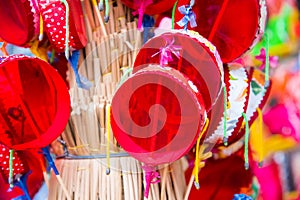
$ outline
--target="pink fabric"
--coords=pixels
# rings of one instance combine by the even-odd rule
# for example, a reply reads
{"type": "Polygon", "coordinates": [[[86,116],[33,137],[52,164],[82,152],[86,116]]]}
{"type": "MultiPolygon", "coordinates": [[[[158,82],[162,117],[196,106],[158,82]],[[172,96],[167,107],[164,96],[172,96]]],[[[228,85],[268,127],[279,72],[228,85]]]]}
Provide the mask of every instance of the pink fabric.
{"type": "Polygon", "coordinates": [[[260,168],[257,165],[253,164],[253,171],[259,182],[260,186],[260,190],[262,198],[263,199],[277,200],[281,200],[282,198],[283,193],[282,192],[282,188],[279,175],[279,171],[278,167],[274,161],[272,161],[272,162],[260,168]]]}
{"type": "Polygon", "coordinates": [[[160,182],[160,178],[159,173],[155,170],[156,169],[150,166],[145,165],[143,166],[142,167],[145,172],[145,177],[146,185],[144,195],[147,199],[148,197],[150,188],[150,184],[155,184],[160,182]]]}
{"type": "Polygon", "coordinates": [[[139,3],[139,7],[138,10],[137,10],[132,13],[134,16],[138,14],[139,15],[138,20],[138,29],[141,30],[142,30],[142,26],[143,18],[145,11],[146,7],[153,3],[153,1],[151,0],[147,0],[143,1],[138,1],[135,3],[139,3]]]}
{"type": "Polygon", "coordinates": [[[264,122],[271,132],[275,134],[280,134],[286,136],[290,136],[299,141],[300,139],[299,135],[300,131],[299,132],[297,123],[298,124],[300,119],[295,108],[295,106],[291,105],[293,103],[290,103],[285,105],[283,104],[279,104],[274,107],[267,112],[265,113],[263,118],[264,122]]]}

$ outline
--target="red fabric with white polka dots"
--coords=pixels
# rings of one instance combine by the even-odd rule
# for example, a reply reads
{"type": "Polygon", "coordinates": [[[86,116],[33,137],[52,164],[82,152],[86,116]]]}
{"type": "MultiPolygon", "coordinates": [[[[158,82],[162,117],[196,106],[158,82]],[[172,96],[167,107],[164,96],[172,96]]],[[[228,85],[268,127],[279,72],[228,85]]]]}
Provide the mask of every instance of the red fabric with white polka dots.
{"type": "MultiPolygon", "coordinates": [[[[45,32],[46,32],[51,43],[56,52],[64,52],[65,48],[66,30],[66,9],[65,5],[58,0],[40,0],[39,4],[40,6],[42,16],[44,23],[45,32]]],[[[86,38],[85,27],[83,20],[83,14],[80,2],[79,0],[73,1],[67,1],[69,5],[70,10],[69,15],[69,44],[70,50],[75,49],[79,49],[83,48],[86,44],[87,40],[86,38]]]]}
{"type": "MultiPolygon", "coordinates": [[[[9,174],[9,166],[10,154],[9,150],[11,150],[6,146],[2,144],[0,144],[0,170],[5,179],[8,180],[9,174]]],[[[14,151],[13,156],[13,176],[15,176],[17,174],[22,174],[26,173],[26,167],[22,161],[18,154],[18,152],[14,151]]]]}
{"type": "MultiPolygon", "coordinates": [[[[41,163],[45,161],[40,157],[43,156],[35,150],[32,151],[14,151],[13,158],[13,176],[20,174],[25,175],[26,173],[30,173],[26,182],[27,187],[29,194],[33,199],[34,194],[38,191],[43,182],[43,177],[41,163]]],[[[0,200],[10,200],[20,196],[24,195],[24,192],[18,187],[13,187],[11,190],[8,183],[9,171],[9,148],[6,146],[0,143],[0,200]]]]}

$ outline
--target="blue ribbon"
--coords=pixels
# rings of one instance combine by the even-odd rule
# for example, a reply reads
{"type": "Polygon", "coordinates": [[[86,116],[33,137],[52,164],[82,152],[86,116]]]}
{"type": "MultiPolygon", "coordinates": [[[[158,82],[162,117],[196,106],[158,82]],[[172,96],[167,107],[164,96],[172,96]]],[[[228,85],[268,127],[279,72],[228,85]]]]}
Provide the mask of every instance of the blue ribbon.
{"type": "Polygon", "coordinates": [[[77,84],[79,88],[86,89],[87,91],[90,87],[91,89],[92,84],[88,79],[83,76],[79,74],[78,69],[78,64],[80,53],[77,49],[76,51],[73,51],[71,56],[69,57],[69,61],[71,64],[72,69],[73,69],[76,81],[77,84]]]}
{"type": "Polygon", "coordinates": [[[154,34],[153,30],[154,24],[155,22],[153,17],[148,15],[144,14],[143,19],[143,23],[142,23],[144,28],[143,37],[143,42],[145,43],[154,36],[154,34]]]}
{"type": "Polygon", "coordinates": [[[19,196],[13,199],[14,200],[31,200],[31,198],[28,191],[27,184],[26,184],[28,176],[31,174],[31,171],[27,172],[27,173],[23,175],[17,174],[15,179],[14,181],[14,185],[20,188],[24,193],[24,195],[23,196],[19,196]]]}
{"type": "Polygon", "coordinates": [[[248,196],[244,194],[234,194],[233,200],[253,200],[252,197],[248,196]]]}
{"type": "Polygon", "coordinates": [[[50,168],[52,168],[55,174],[55,175],[59,175],[59,173],[56,167],[53,159],[50,153],[49,148],[50,147],[46,147],[42,148],[43,155],[44,155],[48,162],[50,168]]]}
{"type": "Polygon", "coordinates": [[[185,16],[179,21],[177,23],[180,27],[184,27],[184,30],[187,30],[188,23],[190,23],[190,27],[193,28],[197,26],[196,20],[196,16],[194,12],[192,10],[192,6],[190,5],[184,6],[186,5],[183,5],[178,8],[178,11],[185,16]]]}

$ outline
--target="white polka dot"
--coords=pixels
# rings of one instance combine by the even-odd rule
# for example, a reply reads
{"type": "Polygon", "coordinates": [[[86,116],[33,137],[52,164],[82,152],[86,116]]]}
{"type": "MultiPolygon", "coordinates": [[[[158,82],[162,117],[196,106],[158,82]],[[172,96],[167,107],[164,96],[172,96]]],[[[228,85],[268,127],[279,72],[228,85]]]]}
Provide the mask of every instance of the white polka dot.
{"type": "Polygon", "coordinates": [[[6,170],[9,170],[9,168],[6,168],[6,170]]]}
{"type": "Polygon", "coordinates": [[[61,20],[64,20],[64,17],[61,17],[61,20]]]}
{"type": "Polygon", "coordinates": [[[54,22],[54,19],[52,17],[51,22],[54,22]]]}
{"type": "Polygon", "coordinates": [[[58,16],[58,14],[56,13],[54,13],[54,16],[58,16]]]}
{"type": "Polygon", "coordinates": [[[58,44],[61,44],[61,42],[58,42],[58,44]]]}
{"type": "Polygon", "coordinates": [[[63,29],[66,29],[66,26],[63,26],[63,29]]]}
{"type": "Polygon", "coordinates": [[[56,41],[54,37],[52,40],[52,41],[56,41]]]}
{"type": "Polygon", "coordinates": [[[16,163],[15,166],[18,166],[18,163],[16,163]]]}
{"type": "Polygon", "coordinates": [[[15,160],[15,157],[13,157],[13,160],[15,160]]]}
{"type": "Polygon", "coordinates": [[[63,36],[61,39],[62,40],[64,40],[63,36]]]}
{"type": "Polygon", "coordinates": [[[5,148],[2,148],[2,151],[5,151],[5,148]]]}
{"type": "Polygon", "coordinates": [[[70,36],[71,39],[73,39],[73,36],[70,36]]]}
{"type": "Polygon", "coordinates": [[[58,38],[60,36],[57,35],[54,37],[58,38]]]}
{"type": "Polygon", "coordinates": [[[2,153],[1,155],[0,153],[0,157],[3,157],[2,153]]]}
{"type": "Polygon", "coordinates": [[[6,156],[7,160],[9,157],[10,156],[6,156]]]}
{"type": "Polygon", "coordinates": [[[53,4],[52,3],[52,7],[55,7],[57,5],[53,4]]]}
{"type": "Polygon", "coordinates": [[[5,166],[6,162],[6,161],[4,161],[3,163],[5,166]]]}
{"type": "Polygon", "coordinates": [[[21,166],[23,166],[22,162],[20,165],[21,166]]]}
{"type": "Polygon", "coordinates": [[[54,32],[50,32],[50,35],[54,34],[52,33],[54,32]]]}
{"type": "Polygon", "coordinates": [[[58,27],[60,24],[58,21],[57,23],[58,27]]]}
{"type": "Polygon", "coordinates": [[[59,31],[59,33],[62,33],[62,31],[59,31]]]}
{"type": "Polygon", "coordinates": [[[47,24],[48,29],[51,25],[49,24],[47,24]]]}
{"type": "Polygon", "coordinates": [[[48,15],[45,15],[46,20],[48,17],[48,15]]]}
{"type": "Polygon", "coordinates": [[[61,49],[63,49],[62,45],[60,48],[61,49]]]}
{"type": "Polygon", "coordinates": [[[52,12],[52,10],[50,9],[47,11],[52,12]]]}
{"type": "Polygon", "coordinates": [[[57,9],[60,11],[63,9],[60,7],[57,9]]]}
{"type": "Polygon", "coordinates": [[[18,168],[17,171],[20,171],[20,168],[18,168]]]}
{"type": "Polygon", "coordinates": [[[54,26],[53,30],[56,31],[56,28],[54,26]]]}

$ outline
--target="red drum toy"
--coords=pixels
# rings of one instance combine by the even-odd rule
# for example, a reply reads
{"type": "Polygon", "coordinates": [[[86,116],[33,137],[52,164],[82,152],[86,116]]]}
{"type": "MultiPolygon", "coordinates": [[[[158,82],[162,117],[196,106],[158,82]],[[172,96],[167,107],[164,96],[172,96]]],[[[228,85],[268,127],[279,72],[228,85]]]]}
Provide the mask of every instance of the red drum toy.
{"type": "Polygon", "coordinates": [[[18,46],[22,46],[27,47],[31,41],[38,37],[37,36],[39,32],[39,25],[40,17],[37,4],[35,0],[15,0],[11,1],[0,1],[0,28],[1,26],[0,32],[0,36],[5,42],[13,44],[18,46]]]}
{"type": "Polygon", "coordinates": [[[233,0],[213,0],[195,1],[191,8],[191,11],[187,13],[183,12],[189,8],[190,0],[180,0],[177,5],[178,9],[175,14],[175,28],[182,28],[182,26],[186,26],[190,30],[195,30],[214,44],[219,52],[223,62],[227,63],[239,57],[253,45],[253,43],[257,42],[260,38],[264,29],[266,17],[266,11],[265,0],[249,0],[245,1],[233,0]]]}
{"type": "Polygon", "coordinates": [[[70,113],[70,99],[67,87],[62,79],[55,69],[54,69],[47,63],[37,58],[32,58],[20,55],[16,55],[3,58],[0,62],[0,96],[0,122],[4,131],[0,131],[0,142],[11,148],[16,150],[36,148],[41,148],[48,145],[62,133],[68,120],[70,113]]]}
{"type": "MultiPolygon", "coordinates": [[[[225,144],[232,143],[232,139],[239,131],[241,126],[244,119],[241,113],[245,113],[247,108],[249,96],[250,87],[250,83],[251,77],[247,71],[243,66],[239,65],[228,65],[230,66],[224,65],[224,77],[226,88],[226,102],[227,106],[226,111],[226,116],[222,116],[222,118],[219,122],[217,128],[209,132],[205,141],[212,144],[220,144],[224,142],[225,144]],[[226,123],[224,122],[224,118],[226,117],[226,123]],[[225,127],[224,128],[224,123],[225,123],[225,127]],[[223,129],[226,128],[226,130],[223,129]]],[[[214,118],[214,120],[218,120],[220,118],[214,118]]],[[[223,102],[222,107],[224,104],[224,100],[223,102]]]]}
{"type": "Polygon", "coordinates": [[[43,181],[43,175],[40,160],[41,155],[36,152],[30,151],[14,151],[12,157],[13,155],[13,167],[12,165],[13,171],[12,176],[14,184],[19,187],[10,188],[10,184],[8,183],[10,170],[9,164],[10,154],[10,149],[6,146],[0,143],[0,173],[2,177],[0,175],[0,186],[1,184],[0,193],[0,199],[4,200],[8,200],[22,196],[26,199],[31,199],[41,186],[43,181]]]}
{"type": "Polygon", "coordinates": [[[41,13],[44,23],[45,30],[50,41],[56,52],[62,52],[67,51],[69,47],[74,50],[77,50],[82,48],[86,45],[87,41],[84,22],[83,19],[83,14],[81,5],[80,0],[65,0],[63,4],[60,0],[40,0],[39,2],[41,13]]]}
{"type": "Polygon", "coordinates": [[[134,66],[133,74],[116,92],[112,102],[111,122],[113,131],[116,138],[122,147],[130,154],[147,165],[154,166],[175,161],[184,155],[192,148],[202,129],[208,113],[217,100],[223,85],[223,67],[215,47],[208,41],[195,32],[173,31],[153,38],[146,43],[138,53],[134,66]]]}

